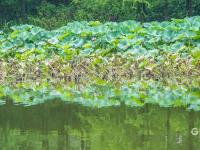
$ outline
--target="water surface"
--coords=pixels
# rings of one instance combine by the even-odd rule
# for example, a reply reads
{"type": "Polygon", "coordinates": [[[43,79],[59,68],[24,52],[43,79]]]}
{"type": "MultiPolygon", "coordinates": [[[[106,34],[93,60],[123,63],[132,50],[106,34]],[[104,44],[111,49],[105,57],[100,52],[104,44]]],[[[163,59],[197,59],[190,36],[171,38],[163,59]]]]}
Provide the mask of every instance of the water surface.
{"type": "Polygon", "coordinates": [[[194,128],[200,129],[200,113],[185,111],[185,109],[179,108],[160,108],[156,106],[148,105],[142,108],[133,108],[124,106],[101,108],[102,109],[84,107],[77,104],[66,104],[57,101],[53,101],[48,103],[30,107],[16,106],[10,103],[0,107],[0,149],[3,150],[181,150],[198,150],[200,146],[200,135],[195,136],[191,134],[191,130],[194,128]]]}

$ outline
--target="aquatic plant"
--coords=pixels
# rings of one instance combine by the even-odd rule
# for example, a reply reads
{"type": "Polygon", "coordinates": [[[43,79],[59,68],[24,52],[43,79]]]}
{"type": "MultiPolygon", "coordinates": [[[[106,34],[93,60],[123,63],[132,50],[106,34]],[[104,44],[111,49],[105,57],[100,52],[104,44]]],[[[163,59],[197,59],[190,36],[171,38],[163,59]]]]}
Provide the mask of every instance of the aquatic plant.
{"type": "Polygon", "coordinates": [[[58,98],[64,101],[78,102],[88,106],[95,106],[100,107],[112,105],[118,105],[122,103],[133,106],[142,106],[148,103],[152,103],[167,107],[172,106],[183,106],[192,109],[199,110],[200,90],[199,92],[200,82],[200,17],[194,17],[182,19],[173,19],[170,21],[160,22],[141,23],[133,21],[127,21],[119,23],[113,22],[108,22],[103,24],[97,21],[87,22],[72,22],[56,30],[49,31],[32,25],[24,25],[12,27],[10,32],[6,33],[2,30],[0,33],[0,97],[2,104],[8,99],[12,99],[15,103],[19,103],[27,105],[34,105],[50,99],[58,98]]]}

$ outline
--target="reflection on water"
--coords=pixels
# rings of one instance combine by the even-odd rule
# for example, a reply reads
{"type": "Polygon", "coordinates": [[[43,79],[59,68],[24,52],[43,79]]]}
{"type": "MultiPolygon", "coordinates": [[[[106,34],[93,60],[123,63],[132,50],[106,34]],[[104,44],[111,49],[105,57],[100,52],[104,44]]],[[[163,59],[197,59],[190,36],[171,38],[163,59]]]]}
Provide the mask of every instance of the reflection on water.
{"type": "Polygon", "coordinates": [[[198,150],[200,146],[200,135],[196,136],[191,134],[192,127],[200,128],[200,113],[194,112],[188,112],[182,109],[177,109],[161,108],[154,106],[146,106],[143,108],[132,108],[124,106],[113,107],[97,109],[87,108],[74,104],[63,104],[57,101],[53,101],[46,104],[42,104],[37,106],[25,107],[8,104],[0,107],[0,149],[5,150],[181,150],[198,150]]]}

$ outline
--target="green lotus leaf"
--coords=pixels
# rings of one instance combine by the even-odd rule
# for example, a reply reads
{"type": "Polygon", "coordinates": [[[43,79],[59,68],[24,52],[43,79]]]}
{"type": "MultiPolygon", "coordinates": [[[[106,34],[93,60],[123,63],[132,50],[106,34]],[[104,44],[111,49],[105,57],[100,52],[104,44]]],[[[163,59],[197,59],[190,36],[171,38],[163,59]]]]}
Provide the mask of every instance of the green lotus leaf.
{"type": "Polygon", "coordinates": [[[200,48],[195,48],[191,51],[191,56],[192,54],[193,58],[198,59],[200,59],[200,48]]]}

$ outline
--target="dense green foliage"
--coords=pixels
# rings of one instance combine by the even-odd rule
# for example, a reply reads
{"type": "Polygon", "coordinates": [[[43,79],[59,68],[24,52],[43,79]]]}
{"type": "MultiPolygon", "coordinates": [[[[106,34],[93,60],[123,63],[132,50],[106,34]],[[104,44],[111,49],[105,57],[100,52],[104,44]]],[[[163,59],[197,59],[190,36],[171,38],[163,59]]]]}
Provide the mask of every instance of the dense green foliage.
{"type": "Polygon", "coordinates": [[[186,16],[193,16],[200,15],[200,0],[136,0],[1,0],[0,5],[0,24],[7,26],[15,24],[25,23],[32,24],[48,29],[57,28],[66,25],[66,23],[75,20],[86,20],[91,21],[98,20],[102,22],[109,21],[114,21],[137,20],[141,21],[164,20],[171,18],[183,18],[186,16]]]}
{"type": "Polygon", "coordinates": [[[200,21],[200,17],[191,17],[193,18],[179,19],[174,19],[170,22],[166,21],[161,23],[157,22],[145,23],[141,23],[133,21],[127,21],[119,23],[109,22],[103,24],[97,21],[93,22],[76,22],[68,23],[67,25],[56,30],[50,31],[30,25],[13,26],[11,32],[7,33],[1,31],[0,42],[0,57],[5,59],[12,57],[23,59],[24,55],[33,59],[40,57],[40,61],[42,59],[50,58],[55,54],[65,58],[71,59],[78,56],[83,57],[92,55],[99,56],[109,56],[113,54],[123,54],[127,56],[137,57],[139,56],[150,57],[160,59],[159,55],[169,53],[173,53],[178,54],[183,57],[191,56],[194,58],[199,58],[200,21]],[[30,57],[35,55],[37,57],[30,57]]]}
{"type": "Polygon", "coordinates": [[[143,23],[132,21],[127,21],[118,23],[112,22],[101,23],[97,21],[93,22],[73,22],[56,30],[49,31],[38,27],[29,25],[13,26],[8,34],[1,30],[0,41],[0,81],[1,85],[0,90],[0,97],[3,104],[6,99],[12,99],[16,103],[21,103],[27,105],[34,105],[52,99],[58,98],[64,101],[78,102],[87,106],[104,107],[102,106],[118,105],[122,103],[133,106],[142,106],[148,103],[152,103],[167,107],[170,106],[184,106],[191,109],[199,110],[200,90],[200,17],[194,17],[183,19],[173,19],[172,21],[143,23]]]}

